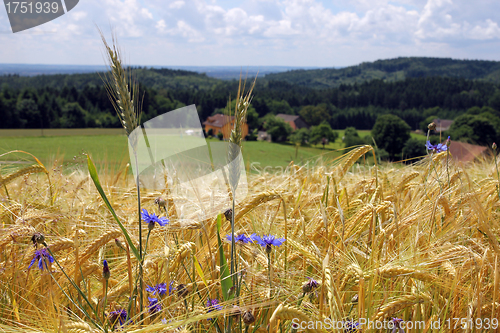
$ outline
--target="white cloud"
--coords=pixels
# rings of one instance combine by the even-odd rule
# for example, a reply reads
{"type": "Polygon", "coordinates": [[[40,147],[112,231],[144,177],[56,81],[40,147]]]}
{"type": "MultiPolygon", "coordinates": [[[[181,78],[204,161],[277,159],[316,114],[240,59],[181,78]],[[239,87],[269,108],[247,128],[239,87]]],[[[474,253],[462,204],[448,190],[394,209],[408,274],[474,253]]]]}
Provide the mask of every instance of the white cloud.
{"type": "Polygon", "coordinates": [[[481,40],[485,40],[489,39],[500,38],[500,29],[497,23],[489,19],[488,18],[483,26],[477,25],[470,29],[468,33],[468,37],[472,39],[481,40]]]}
{"type": "MultiPolygon", "coordinates": [[[[100,43],[94,23],[109,33],[109,26],[116,32],[125,51],[130,44],[130,52],[135,55],[134,63],[140,64],[146,59],[154,64],[179,64],[199,56],[199,62],[217,62],[221,59],[235,62],[242,61],[242,52],[257,64],[268,64],[270,59],[282,61],[303,61],[304,65],[326,64],[341,65],[402,55],[459,56],[471,58],[499,58],[498,50],[500,46],[500,1],[493,0],[391,0],[264,0],[88,0],[80,2],[72,12],[23,35],[0,34],[0,43],[7,48],[0,48],[0,62],[11,62],[36,56],[28,54],[16,58],[10,50],[15,49],[21,54],[25,48],[20,45],[29,43],[34,48],[45,50],[35,55],[56,62],[60,60],[50,52],[67,56],[74,53],[81,63],[89,62],[100,63],[102,59],[99,49],[100,43]],[[155,56],[166,44],[178,50],[171,58],[155,56]],[[38,38],[33,38],[33,32],[57,31],[38,38]],[[483,47],[468,48],[471,42],[483,47]],[[190,57],[178,55],[181,50],[190,57]]],[[[0,29],[9,30],[6,12],[0,9],[0,29]]],[[[286,65],[291,63],[276,63],[286,65]]]]}
{"type": "Polygon", "coordinates": [[[488,7],[483,6],[479,3],[474,3],[474,7],[469,7],[469,4],[454,2],[451,0],[428,0],[420,16],[418,24],[418,28],[415,33],[415,37],[422,40],[429,40],[458,43],[470,40],[488,40],[500,38],[499,24],[488,17],[488,12],[493,18],[494,11],[489,11],[488,7]],[[464,7],[467,6],[468,15],[464,16],[464,7]]]}
{"type": "Polygon", "coordinates": [[[292,28],[292,22],[289,20],[280,20],[280,21],[273,23],[269,28],[268,27],[264,33],[264,36],[267,37],[273,38],[274,37],[280,37],[293,35],[297,35],[298,33],[297,31],[292,28]]]}
{"type": "Polygon", "coordinates": [[[185,2],[180,0],[181,1],[175,1],[169,5],[169,8],[174,9],[178,9],[182,8],[185,4],[185,2]]]}
{"type": "Polygon", "coordinates": [[[84,19],[88,16],[87,12],[81,11],[72,11],[68,14],[72,16],[72,18],[71,19],[75,21],[80,21],[84,19]]]}
{"type": "Polygon", "coordinates": [[[123,1],[117,0],[104,0],[104,5],[108,19],[113,24],[120,35],[131,37],[140,37],[144,35],[146,30],[152,25],[154,24],[153,17],[149,9],[142,6],[138,0],[127,0],[123,1]]]}
{"type": "Polygon", "coordinates": [[[166,26],[167,28],[165,20],[161,19],[162,20],[159,20],[155,26],[156,30],[157,29],[159,33],[165,33],[166,31],[166,26]]]}
{"type": "Polygon", "coordinates": [[[202,34],[191,26],[186,22],[181,20],[177,22],[176,26],[174,28],[165,30],[166,33],[173,36],[179,36],[184,38],[189,42],[198,43],[204,41],[205,39],[202,34]]]}

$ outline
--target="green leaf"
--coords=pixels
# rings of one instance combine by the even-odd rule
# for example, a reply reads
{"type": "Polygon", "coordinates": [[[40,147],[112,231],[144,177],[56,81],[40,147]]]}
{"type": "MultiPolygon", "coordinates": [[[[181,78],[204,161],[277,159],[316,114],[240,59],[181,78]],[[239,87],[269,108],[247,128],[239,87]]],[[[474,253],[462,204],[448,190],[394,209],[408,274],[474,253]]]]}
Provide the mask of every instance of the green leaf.
{"type": "Polygon", "coordinates": [[[225,302],[233,297],[234,293],[230,294],[229,295],[229,291],[233,286],[226,260],[220,236],[221,222],[221,214],[219,214],[217,218],[217,235],[219,251],[219,262],[220,270],[221,288],[225,302]]]}
{"type": "Polygon", "coordinates": [[[100,183],[95,166],[89,155],[87,155],[88,163],[88,169],[91,177],[97,189],[109,210],[118,224],[123,233],[126,240],[130,248],[134,255],[139,261],[141,260],[140,255],[138,251],[134,245],[126,229],[120,221],[105,194],[100,183]]]}
{"type": "Polygon", "coordinates": [[[194,263],[196,270],[199,275],[207,288],[208,288],[208,284],[203,272],[202,268],[197,259],[196,256],[193,255],[194,263]]]}

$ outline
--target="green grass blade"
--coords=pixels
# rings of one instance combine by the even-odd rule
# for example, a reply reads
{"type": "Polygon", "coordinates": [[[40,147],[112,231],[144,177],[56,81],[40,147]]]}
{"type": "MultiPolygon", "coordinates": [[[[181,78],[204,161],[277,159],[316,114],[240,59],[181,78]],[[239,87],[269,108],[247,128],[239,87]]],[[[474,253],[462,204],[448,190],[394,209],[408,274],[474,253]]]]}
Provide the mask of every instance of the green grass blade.
{"type": "Polygon", "coordinates": [[[95,166],[89,155],[87,155],[88,163],[88,169],[91,177],[98,191],[105,203],[107,207],[117,222],[124,235],[125,238],[130,247],[130,248],[134,255],[139,261],[141,260],[140,255],[138,251],[134,245],[126,229],[120,221],[111,205],[104,192],[100,183],[95,166]]]}
{"type": "Polygon", "coordinates": [[[219,214],[217,218],[217,234],[219,253],[220,276],[221,282],[221,287],[224,299],[226,301],[233,297],[229,295],[229,291],[233,285],[230,276],[228,267],[223,248],[222,243],[220,236],[221,222],[221,214],[219,214]]]}
{"type": "Polygon", "coordinates": [[[208,283],[206,279],[203,271],[200,264],[199,263],[196,257],[196,256],[193,255],[194,264],[197,272],[198,274],[201,278],[206,287],[208,288],[208,283]]]}

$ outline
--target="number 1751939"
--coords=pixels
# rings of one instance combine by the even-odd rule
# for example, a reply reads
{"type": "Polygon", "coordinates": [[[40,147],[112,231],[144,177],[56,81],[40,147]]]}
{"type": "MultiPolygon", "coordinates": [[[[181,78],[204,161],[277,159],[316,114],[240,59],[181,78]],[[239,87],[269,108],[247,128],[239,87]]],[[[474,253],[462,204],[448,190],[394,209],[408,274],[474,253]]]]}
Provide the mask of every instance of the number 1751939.
{"type": "Polygon", "coordinates": [[[59,10],[59,6],[58,2],[54,1],[55,2],[6,2],[5,4],[8,14],[14,14],[18,13],[25,14],[30,14],[35,13],[39,14],[44,13],[48,14],[51,13],[57,13],[59,10]]]}
{"type": "Polygon", "coordinates": [[[489,319],[491,318],[477,318],[473,319],[461,318],[448,318],[445,322],[445,327],[449,329],[456,329],[460,328],[465,329],[469,328],[478,329],[497,329],[499,326],[499,322],[497,318],[489,319]]]}

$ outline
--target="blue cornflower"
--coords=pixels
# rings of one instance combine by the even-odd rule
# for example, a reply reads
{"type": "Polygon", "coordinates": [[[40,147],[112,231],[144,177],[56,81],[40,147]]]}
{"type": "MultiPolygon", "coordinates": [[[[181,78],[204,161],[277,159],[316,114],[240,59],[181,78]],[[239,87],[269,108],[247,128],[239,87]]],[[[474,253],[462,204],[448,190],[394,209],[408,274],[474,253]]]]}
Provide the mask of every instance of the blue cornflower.
{"type": "MultiPolygon", "coordinates": [[[[393,317],[390,322],[393,324],[393,329],[391,333],[404,333],[404,331],[402,327],[401,329],[401,324],[403,321],[403,319],[399,318],[395,318],[393,317]]],[[[390,326],[389,328],[391,328],[390,326]]]]}
{"type": "Polygon", "coordinates": [[[118,309],[118,310],[110,312],[110,313],[108,316],[113,326],[117,323],[121,324],[119,325],[124,325],[126,321],[127,317],[127,311],[123,309],[118,309]]]}
{"type": "Polygon", "coordinates": [[[148,223],[148,227],[151,231],[154,227],[157,222],[160,226],[164,226],[168,224],[169,220],[168,218],[156,216],[154,213],[149,214],[146,209],[143,209],[141,215],[142,218],[144,222],[148,223]]]}
{"type": "Polygon", "coordinates": [[[255,234],[252,234],[250,238],[261,246],[266,247],[266,252],[269,253],[272,251],[272,246],[278,246],[282,245],[285,240],[284,238],[276,238],[276,236],[270,235],[265,235],[261,237],[254,233],[255,234]]]}
{"type": "Polygon", "coordinates": [[[162,307],[157,298],[152,298],[148,297],[149,302],[148,306],[148,310],[150,314],[155,314],[161,311],[162,309],[162,307]]]}
{"type": "MultiPolygon", "coordinates": [[[[427,141],[425,146],[427,150],[431,150],[435,152],[435,153],[439,153],[445,151],[447,151],[448,147],[446,143],[440,143],[436,145],[433,145],[429,142],[431,141],[427,141]]],[[[449,141],[449,136],[448,139],[449,141]]]]}
{"type": "MultiPolygon", "coordinates": [[[[161,296],[165,296],[167,292],[167,290],[166,283],[161,283],[154,286],[147,286],[146,290],[154,295],[158,292],[158,295],[161,296]]],[[[169,285],[168,292],[169,296],[171,294],[173,289],[173,281],[171,281],[169,285]]]]}
{"type": "Polygon", "coordinates": [[[345,321],[344,323],[343,321],[344,332],[352,333],[360,331],[359,330],[359,322],[349,321],[345,321]]]}
{"type": "MultiPolygon", "coordinates": [[[[209,313],[213,311],[220,311],[222,310],[222,306],[219,303],[218,299],[207,299],[207,303],[206,306],[208,310],[209,313]]],[[[213,318],[208,318],[209,321],[213,320],[211,319],[213,318]]]]}
{"type": "Polygon", "coordinates": [[[38,268],[42,270],[44,269],[44,267],[48,269],[47,259],[50,263],[54,263],[54,258],[49,254],[46,248],[41,248],[43,249],[37,250],[35,252],[34,257],[30,263],[30,264],[27,269],[31,268],[34,263],[38,260],[38,268]]]}
{"type": "Polygon", "coordinates": [[[218,299],[208,299],[207,301],[207,305],[206,305],[208,309],[208,312],[217,311],[215,310],[220,311],[222,310],[222,306],[219,303],[218,299]]]}
{"type": "Polygon", "coordinates": [[[434,149],[434,145],[431,144],[430,141],[426,141],[426,142],[425,146],[427,150],[432,150],[434,149]]]}
{"type": "MultiPolygon", "coordinates": [[[[248,237],[244,234],[240,234],[240,235],[235,236],[235,243],[248,243],[252,242],[252,238],[248,237]]],[[[226,236],[226,238],[227,240],[232,241],[232,235],[230,234],[226,236]]]]}

